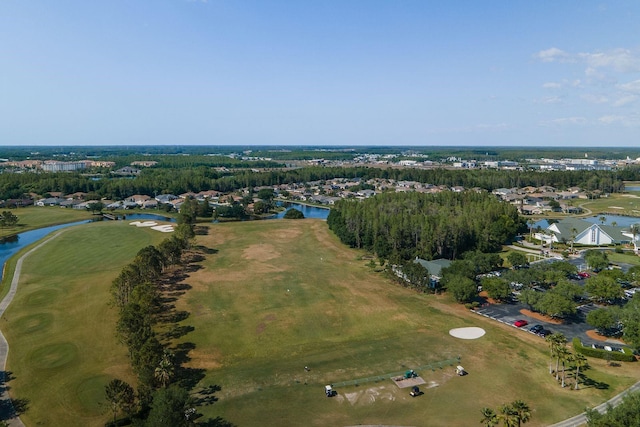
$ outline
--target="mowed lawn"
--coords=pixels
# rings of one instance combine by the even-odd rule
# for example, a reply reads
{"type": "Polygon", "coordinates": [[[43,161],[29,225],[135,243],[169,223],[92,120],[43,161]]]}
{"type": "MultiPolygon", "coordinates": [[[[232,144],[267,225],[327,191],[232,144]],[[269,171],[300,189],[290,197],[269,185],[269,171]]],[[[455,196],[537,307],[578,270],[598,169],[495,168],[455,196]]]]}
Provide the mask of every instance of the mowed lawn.
{"type": "Polygon", "coordinates": [[[142,247],[160,242],[167,235],[156,231],[129,226],[127,222],[109,222],[78,225],[67,229],[25,259],[17,295],[1,320],[3,332],[10,346],[7,370],[16,378],[9,382],[12,398],[28,400],[28,411],[21,417],[27,426],[43,425],[78,426],[100,426],[112,416],[104,397],[104,386],[112,379],[117,377],[133,383],[126,347],[118,343],[115,334],[117,310],[109,306],[109,286],[124,265],[128,264],[142,247]]]}
{"type": "Polygon", "coordinates": [[[548,348],[543,339],[470,313],[444,296],[424,295],[398,286],[379,273],[374,273],[360,257],[363,253],[345,247],[328,230],[325,222],[317,220],[273,220],[211,225],[208,236],[198,236],[197,243],[210,251],[200,268],[184,281],[192,287],[176,305],[192,314],[182,323],[196,328],[179,341],[194,343],[190,365],[207,373],[200,386],[220,385],[217,403],[200,409],[207,417],[221,416],[240,426],[325,425],[385,424],[398,425],[458,426],[478,425],[484,405],[496,409],[502,404],[521,398],[533,408],[533,420],[527,425],[542,426],[575,415],[588,406],[603,402],[638,380],[636,364],[606,367],[603,361],[589,360],[593,367],[585,372],[594,382],[579,391],[560,388],[548,373],[548,348]],[[453,368],[417,371],[427,382],[422,397],[410,398],[408,389],[399,389],[391,379],[337,389],[338,395],[330,400],[324,396],[324,385],[414,368],[458,356],[470,375],[457,377],[453,368]],[[450,328],[480,326],[488,332],[479,340],[459,340],[448,335],[450,328]]]}
{"type": "Polygon", "coordinates": [[[41,207],[31,206],[26,208],[8,209],[13,214],[18,217],[19,221],[17,225],[13,227],[7,227],[0,229],[0,236],[10,235],[38,228],[88,219],[93,217],[90,212],[85,210],[69,209],[57,207],[41,207]]]}

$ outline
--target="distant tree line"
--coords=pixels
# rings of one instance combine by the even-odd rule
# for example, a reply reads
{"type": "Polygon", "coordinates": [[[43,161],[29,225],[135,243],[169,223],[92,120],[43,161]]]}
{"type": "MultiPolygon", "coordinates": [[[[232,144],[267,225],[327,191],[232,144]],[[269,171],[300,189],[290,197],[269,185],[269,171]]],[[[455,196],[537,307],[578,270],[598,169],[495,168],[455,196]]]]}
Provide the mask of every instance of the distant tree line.
{"type": "Polygon", "coordinates": [[[395,263],[417,257],[428,259],[442,258],[453,259],[468,251],[494,252],[513,237],[523,225],[515,207],[499,200],[494,196],[485,192],[468,191],[459,193],[447,191],[433,194],[412,192],[404,193],[384,193],[365,200],[341,200],[332,208],[327,220],[328,226],[344,243],[352,247],[366,249],[376,254],[379,258],[391,260],[395,263]]]}
{"type": "Polygon", "coordinates": [[[347,168],[333,167],[311,167],[289,170],[272,170],[261,172],[249,170],[235,170],[231,172],[221,172],[208,165],[203,165],[189,156],[164,162],[161,167],[146,168],[134,177],[121,178],[108,176],[97,180],[79,173],[57,173],[27,172],[19,174],[10,173],[0,174],[0,199],[20,198],[29,193],[44,194],[55,191],[69,194],[80,191],[114,199],[122,199],[135,194],[157,194],[166,193],[177,194],[210,190],[229,192],[244,188],[326,180],[337,178],[358,178],[365,180],[373,178],[411,181],[451,187],[479,188],[491,191],[495,189],[530,186],[538,187],[547,185],[560,189],[577,186],[589,192],[619,192],[624,190],[623,180],[640,180],[640,168],[631,168],[620,171],[556,171],[550,172],[493,170],[407,169],[352,167],[347,168]]]}

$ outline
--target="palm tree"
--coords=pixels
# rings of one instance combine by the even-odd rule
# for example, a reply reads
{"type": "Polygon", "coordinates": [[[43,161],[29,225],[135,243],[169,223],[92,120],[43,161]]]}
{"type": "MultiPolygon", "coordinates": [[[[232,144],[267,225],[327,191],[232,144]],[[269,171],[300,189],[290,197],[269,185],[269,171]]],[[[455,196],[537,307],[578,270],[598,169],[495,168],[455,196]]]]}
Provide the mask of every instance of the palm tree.
{"type": "Polygon", "coordinates": [[[636,238],[639,233],[640,235],[640,225],[638,224],[634,224],[630,227],[630,231],[632,235],[633,244],[634,248],[634,253],[638,254],[638,250],[636,238]]]}
{"type": "Polygon", "coordinates": [[[606,222],[606,218],[605,216],[601,216],[600,215],[599,220],[601,223],[602,224],[604,224],[606,222]]]}
{"type": "Polygon", "coordinates": [[[519,427],[529,421],[531,417],[531,411],[528,405],[524,401],[520,400],[515,400],[511,405],[513,409],[517,414],[518,420],[518,425],[519,427]]]}
{"type": "MultiPolygon", "coordinates": [[[[551,359],[556,359],[556,370],[555,368],[556,376],[556,380],[558,380],[558,375],[559,361],[558,357],[559,349],[564,347],[566,343],[566,337],[561,333],[557,332],[546,337],[546,341],[549,343],[550,347],[551,359]]],[[[553,372],[551,363],[550,365],[550,374],[553,372]]]]}
{"type": "Polygon", "coordinates": [[[585,356],[577,352],[574,356],[574,360],[576,371],[575,377],[576,381],[574,390],[578,390],[579,388],[579,381],[580,369],[583,368],[583,369],[588,367],[588,362],[585,356]]]}
{"type": "Polygon", "coordinates": [[[518,414],[514,408],[508,404],[503,404],[500,409],[500,414],[499,419],[501,419],[504,427],[517,427],[519,424],[518,414]]]}
{"type": "Polygon", "coordinates": [[[530,234],[530,239],[532,239],[533,233],[533,226],[535,225],[536,221],[533,219],[529,219],[527,222],[528,226],[529,224],[530,234]]]}
{"type": "Polygon", "coordinates": [[[572,227],[571,230],[571,253],[573,253],[574,244],[578,231],[575,227],[572,227]]]}
{"type": "Polygon", "coordinates": [[[486,427],[496,427],[499,421],[497,414],[491,408],[485,407],[481,410],[483,418],[480,422],[486,427]]]}
{"type": "Polygon", "coordinates": [[[160,382],[163,387],[166,387],[169,383],[174,373],[173,359],[173,355],[169,352],[165,351],[158,365],[155,369],[154,374],[155,378],[160,382]]]}
{"type": "Polygon", "coordinates": [[[559,348],[559,350],[557,356],[562,365],[562,380],[561,387],[564,388],[566,384],[565,383],[565,363],[569,361],[571,361],[571,354],[567,348],[563,346],[559,348]]]}

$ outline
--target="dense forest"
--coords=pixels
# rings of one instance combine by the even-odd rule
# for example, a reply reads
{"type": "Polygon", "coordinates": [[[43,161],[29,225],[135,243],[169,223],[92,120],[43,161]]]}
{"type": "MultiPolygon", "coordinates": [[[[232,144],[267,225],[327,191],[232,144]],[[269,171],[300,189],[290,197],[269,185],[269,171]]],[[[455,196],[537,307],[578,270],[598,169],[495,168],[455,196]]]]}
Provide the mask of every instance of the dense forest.
{"type": "Polygon", "coordinates": [[[199,165],[202,158],[185,157],[179,162],[177,158],[162,167],[143,169],[139,175],[131,177],[118,177],[104,174],[101,178],[78,173],[53,173],[33,172],[0,174],[0,199],[20,198],[29,193],[44,194],[55,191],[67,194],[81,191],[112,199],[120,199],[136,194],[146,194],[150,195],[166,193],[179,194],[191,191],[196,192],[211,189],[224,192],[250,187],[328,180],[333,178],[388,179],[399,181],[411,181],[451,187],[479,188],[491,191],[497,189],[530,186],[538,187],[546,185],[562,190],[576,185],[589,192],[619,192],[624,190],[623,180],[640,180],[640,168],[630,168],[620,171],[582,171],[560,172],[511,171],[495,170],[405,169],[357,167],[309,167],[297,169],[256,172],[249,170],[236,170],[228,172],[220,172],[210,166],[199,165]]]}
{"type": "Polygon", "coordinates": [[[337,203],[330,213],[327,221],[330,228],[345,244],[372,251],[380,258],[396,261],[412,259],[417,256],[426,259],[442,258],[453,259],[468,251],[477,250],[484,252],[498,251],[502,244],[514,237],[517,231],[524,225],[519,218],[516,208],[498,200],[492,195],[485,192],[466,191],[461,193],[449,192],[426,194],[413,192],[405,193],[386,193],[361,201],[342,200],[337,203]]]}

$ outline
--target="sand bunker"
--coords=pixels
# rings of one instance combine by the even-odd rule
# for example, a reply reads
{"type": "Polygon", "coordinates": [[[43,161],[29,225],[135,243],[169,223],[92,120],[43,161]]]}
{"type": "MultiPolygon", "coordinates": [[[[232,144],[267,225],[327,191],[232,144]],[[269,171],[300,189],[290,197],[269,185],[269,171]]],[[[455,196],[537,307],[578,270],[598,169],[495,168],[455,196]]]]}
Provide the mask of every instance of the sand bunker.
{"type": "Polygon", "coordinates": [[[151,229],[162,232],[166,233],[175,231],[174,230],[174,227],[171,225],[159,225],[155,226],[152,226],[151,229]]]}
{"type": "Polygon", "coordinates": [[[481,328],[477,327],[467,327],[463,328],[457,328],[449,330],[449,334],[454,337],[462,339],[476,339],[481,337],[485,334],[485,330],[481,328]]]}
{"type": "Polygon", "coordinates": [[[157,222],[151,221],[146,221],[142,222],[138,221],[133,221],[135,222],[132,222],[128,225],[134,225],[137,227],[151,227],[156,226],[159,224],[157,222]]]}
{"type": "Polygon", "coordinates": [[[133,225],[137,227],[151,227],[151,229],[165,233],[174,231],[174,226],[172,225],[158,225],[158,223],[153,221],[146,221],[142,222],[138,221],[134,221],[129,224],[129,225],[133,225]]]}

